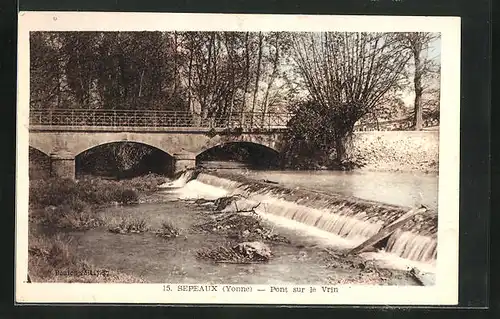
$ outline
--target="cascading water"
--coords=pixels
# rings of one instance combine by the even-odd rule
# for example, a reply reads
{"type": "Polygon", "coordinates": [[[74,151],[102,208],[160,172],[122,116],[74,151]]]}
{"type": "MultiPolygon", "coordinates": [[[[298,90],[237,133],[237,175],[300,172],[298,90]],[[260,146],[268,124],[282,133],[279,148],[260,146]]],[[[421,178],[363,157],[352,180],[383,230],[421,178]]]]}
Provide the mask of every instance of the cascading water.
{"type": "Polygon", "coordinates": [[[415,260],[426,262],[435,260],[437,256],[437,241],[435,237],[423,236],[407,231],[396,230],[394,234],[389,238],[386,250],[406,259],[415,260]]]}
{"type": "MultiPolygon", "coordinates": [[[[407,212],[410,208],[392,205],[333,194],[326,194],[318,192],[294,189],[290,189],[277,185],[259,181],[251,181],[240,175],[218,174],[220,173],[199,173],[195,180],[188,181],[193,176],[181,176],[180,181],[174,181],[171,185],[185,185],[177,190],[180,198],[216,198],[229,195],[241,195],[227,210],[236,209],[245,210],[259,205],[255,211],[272,219],[290,220],[324,232],[338,236],[348,241],[352,248],[379,232],[381,228],[393,222],[407,212]]],[[[383,247],[378,247],[383,251],[401,258],[429,264],[434,264],[437,256],[437,214],[431,213],[422,217],[416,217],[409,221],[389,237],[383,247]]]]}
{"type": "Polygon", "coordinates": [[[195,179],[195,171],[186,171],[177,178],[176,180],[165,183],[159,186],[160,189],[177,189],[178,199],[188,199],[197,198],[214,199],[225,196],[229,192],[222,188],[203,183],[195,179]]]}
{"type": "Polygon", "coordinates": [[[160,188],[180,188],[185,186],[188,181],[192,179],[194,173],[191,171],[187,171],[182,174],[176,179],[172,181],[164,183],[164,184],[157,186],[160,188]]]}

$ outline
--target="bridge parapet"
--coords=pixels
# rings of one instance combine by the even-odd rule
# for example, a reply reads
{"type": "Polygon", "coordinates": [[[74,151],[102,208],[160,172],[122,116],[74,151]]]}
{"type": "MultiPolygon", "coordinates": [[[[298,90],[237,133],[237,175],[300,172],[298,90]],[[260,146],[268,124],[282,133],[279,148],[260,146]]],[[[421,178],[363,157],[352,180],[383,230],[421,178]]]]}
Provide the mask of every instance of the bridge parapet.
{"type": "Polygon", "coordinates": [[[287,123],[291,117],[290,113],[264,112],[237,112],[226,114],[202,117],[189,111],[131,110],[110,110],[100,109],[96,110],[86,109],[52,109],[42,110],[36,109],[30,111],[30,128],[40,129],[50,127],[54,129],[67,130],[71,128],[82,128],[87,129],[96,127],[109,128],[128,128],[132,127],[138,129],[159,130],[167,128],[188,128],[201,130],[234,128],[253,129],[286,128],[287,123]]]}
{"type": "MultiPolygon", "coordinates": [[[[30,125],[29,128],[30,132],[107,132],[135,132],[142,133],[146,132],[151,133],[205,133],[212,132],[216,134],[225,133],[228,128],[221,128],[199,127],[194,126],[192,127],[144,127],[122,126],[90,126],[40,125],[30,125]]],[[[254,134],[274,132],[282,132],[287,130],[287,128],[282,126],[269,126],[264,128],[242,128],[241,134],[254,134]]]]}

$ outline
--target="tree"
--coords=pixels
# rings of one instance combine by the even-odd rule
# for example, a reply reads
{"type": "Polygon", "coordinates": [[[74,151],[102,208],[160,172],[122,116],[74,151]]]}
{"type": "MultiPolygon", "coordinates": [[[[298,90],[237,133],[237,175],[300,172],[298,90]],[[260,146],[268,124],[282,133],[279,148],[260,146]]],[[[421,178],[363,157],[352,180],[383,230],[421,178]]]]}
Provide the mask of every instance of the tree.
{"type": "Polygon", "coordinates": [[[436,66],[428,56],[429,46],[432,41],[436,40],[439,36],[438,34],[425,32],[411,32],[407,33],[402,33],[397,36],[402,45],[411,53],[414,64],[413,84],[415,97],[414,96],[413,117],[413,126],[414,130],[421,130],[423,125],[423,119],[424,105],[423,98],[426,87],[424,83],[425,78],[436,72],[436,66]]]}
{"type": "MultiPolygon", "coordinates": [[[[342,33],[325,32],[315,33],[296,34],[293,38],[293,56],[298,73],[302,76],[303,84],[310,95],[306,98],[317,107],[317,111],[320,117],[330,123],[327,131],[333,142],[326,151],[334,151],[337,162],[342,163],[346,158],[346,144],[353,131],[356,122],[371,111],[387,101],[388,92],[398,86],[404,77],[404,68],[410,57],[409,52],[404,49],[394,35],[386,33],[342,33]]],[[[317,138],[325,138],[321,135],[317,138]]]]}
{"type": "Polygon", "coordinates": [[[180,54],[184,57],[179,64],[189,100],[194,113],[202,120],[216,119],[225,122],[229,120],[241,123],[263,121],[264,117],[256,119],[252,117],[244,119],[244,112],[266,112],[285,98],[288,90],[287,84],[282,78],[283,61],[282,56],[287,45],[286,36],[277,32],[184,32],[178,34],[180,54]]]}
{"type": "Polygon", "coordinates": [[[251,111],[252,113],[252,117],[250,121],[250,125],[252,126],[254,121],[253,114],[255,112],[255,108],[257,99],[257,94],[259,90],[259,83],[261,76],[261,69],[263,45],[263,37],[262,32],[258,32],[258,53],[257,64],[255,80],[254,93],[253,91],[252,107],[251,111]]]}

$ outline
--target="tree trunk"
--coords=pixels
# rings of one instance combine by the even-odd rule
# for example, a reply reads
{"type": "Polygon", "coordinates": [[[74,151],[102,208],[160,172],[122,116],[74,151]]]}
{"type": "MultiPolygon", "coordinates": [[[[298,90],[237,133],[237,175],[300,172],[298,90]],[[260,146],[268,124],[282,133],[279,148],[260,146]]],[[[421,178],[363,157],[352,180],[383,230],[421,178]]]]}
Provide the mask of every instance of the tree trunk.
{"type": "Polygon", "coordinates": [[[195,113],[194,106],[193,108],[192,101],[192,77],[193,57],[193,49],[194,51],[193,45],[191,40],[190,47],[189,61],[188,70],[188,87],[187,91],[188,95],[188,107],[194,118],[194,120],[195,124],[199,124],[198,121],[198,117],[195,113]]]}
{"type": "Polygon", "coordinates": [[[234,36],[231,34],[229,41],[228,41],[228,37],[226,33],[225,37],[226,43],[226,47],[228,51],[228,55],[230,64],[231,71],[231,75],[230,86],[231,84],[230,95],[228,120],[227,126],[232,127],[232,116],[234,101],[236,87],[235,89],[235,67],[233,59],[234,47],[234,36]],[[229,43],[227,42],[230,42],[230,46],[229,43]]]}
{"type": "Polygon", "coordinates": [[[414,84],[415,93],[414,106],[414,115],[413,124],[414,130],[418,131],[422,129],[422,94],[423,90],[421,81],[423,69],[422,63],[420,59],[420,50],[416,50],[413,52],[414,56],[415,65],[414,84]]]}
{"type": "Polygon", "coordinates": [[[258,88],[259,83],[260,79],[261,64],[262,56],[262,42],[263,38],[261,32],[259,32],[259,40],[258,57],[256,75],[255,85],[254,90],[252,104],[252,111],[250,123],[251,128],[253,126],[254,118],[255,107],[256,103],[258,88]]]}
{"type": "Polygon", "coordinates": [[[250,80],[249,76],[250,72],[250,64],[249,43],[249,32],[246,32],[245,37],[245,85],[244,90],[243,103],[241,115],[241,126],[244,126],[245,122],[244,113],[246,111],[247,99],[247,93],[250,80]]]}
{"type": "Polygon", "coordinates": [[[277,33],[276,36],[275,49],[276,49],[273,62],[273,70],[271,74],[271,78],[268,84],[265,95],[263,103],[262,112],[262,124],[264,127],[265,123],[265,119],[268,107],[268,103],[269,95],[271,88],[277,76],[278,67],[279,53],[279,45],[278,41],[279,33],[277,33]]]}
{"type": "Polygon", "coordinates": [[[177,91],[178,71],[177,59],[178,45],[177,33],[175,30],[173,35],[174,39],[174,45],[173,58],[174,70],[173,89],[173,95],[175,98],[177,91]]]}
{"type": "Polygon", "coordinates": [[[345,141],[343,137],[339,135],[335,135],[335,145],[336,155],[336,159],[338,163],[341,163],[345,160],[346,156],[346,150],[345,141]]]}
{"type": "Polygon", "coordinates": [[[145,72],[144,69],[143,69],[140,76],[139,90],[138,95],[139,99],[142,95],[142,88],[144,73],[145,72]]]}

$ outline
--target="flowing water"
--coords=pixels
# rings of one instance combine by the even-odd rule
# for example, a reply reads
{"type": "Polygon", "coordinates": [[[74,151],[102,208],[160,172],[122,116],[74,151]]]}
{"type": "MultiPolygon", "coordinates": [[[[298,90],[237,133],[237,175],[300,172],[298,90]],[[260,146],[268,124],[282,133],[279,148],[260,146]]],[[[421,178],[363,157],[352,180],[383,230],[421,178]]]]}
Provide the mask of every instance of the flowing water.
{"type": "MultiPolygon", "coordinates": [[[[201,248],[214,248],[223,243],[218,235],[190,231],[189,227],[198,222],[195,209],[183,201],[157,204],[141,204],[141,214],[153,228],[158,227],[164,220],[183,230],[180,237],[169,240],[161,239],[150,233],[140,234],[114,234],[102,229],[96,229],[82,233],[78,232],[71,234],[77,238],[77,252],[93,264],[142,277],[148,282],[183,283],[195,283],[270,284],[326,284],[329,277],[346,277],[352,275],[352,271],[339,269],[332,271],[324,261],[327,254],[316,246],[316,238],[310,236],[294,234],[282,227],[275,228],[282,234],[294,236],[294,245],[277,243],[270,245],[274,255],[267,264],[219,264],[198,260],[194,252],[201,248]]],[[[111,207],[102,214],[121,216],[137,214],[137,207],[111,207]]],[[[392,284],[398,284],[395,280],[392,284]]]]}
{"type": "Polygon", "coordinates": [[[314,190],[330,194],[334,193],[397,205],[413,207],[422,204],[437,212],[438,188],[438,175],[416,172],[396,172],[348,171],[313,171],[251,170],[245,164],[215,161],[206,162],[203,166],[216,169],[221,172],[236,173],[251,179],[272,181],[289,188],[314,190]]]}
{"type": "MultiPolygon", "coordinates": [[[[378,202],[332,193],[319,192],[307,189],[293,188],[285,188],[278,184],[250,180],[240,174],[218,173],[200,173],[196,179],[190,181],[177,192],[182,199],[216,197],[239,194],[244,198],[235,201],[235,207],[242,209],[248,209],[260,204],[256,210],[265,218],[274,220],[279,219],[282,224],[292,220],[321,231],[340,237],[344,243],[347,239],[348,244],[343,246],[353,247],[379,232],[381,228],[393,222],[406,213],[411,208],[378,202]]],[[[424,263],[433,264],[437,256],[437,211],[432,211],[425,215],[416,217],[390,236],[383,250],[398,257],[424,263]]]]}
{"type": "Polygon", "coordinates": [[[284,172],[280,171],[248,171],[243,173],[250,178],[257,179],[266,179],[277,182],[288,187],[321,191],[327,193],[334,193],[387,203],[397,205],[413,207],[422,204],[436,211],[437,209],[438,179],[436,175],[417,173],[368,172],[363,172],[353,171],[349,172],[335,171],[288,171],[284,172]]]}
{"type": "Polygon", "coordinates": [[[275,255],[268,264],[251,265],[213,264],[197,260],[193,252],[202,247],[215,247],[221,244],[221,238],[214,234],[202,234],[190,232],[170,241],[160,239],[151,234],[135,235],[120,235],[109,233],[101,229],[76,234],[80,254],[97,265],[139,275],[150,282],[219,283],[299,284],[304,283],[325,283],[325,277],[350,277],[353,270],[329,269],[325,264],[325,247],[341,251],[354,247],[375,234],[383,227],[399,218],[412,207],[419,204],[427,205],[432,211],[428,214],[414,218],[394,233],[374,251],[360,254],[363,258],[376,261],[379,266],[394,269],[407,269],[415,267],[434,276],[437,253],[437,176],[391,173],[294,172],[274,171],[253,171],[237,167],[198,174],[194,177],[190,173],[164,185],[158,195],[168,202],[152,204],[142,204],[136,207],[117,207],[105,209],[104,215],[137,215],[138,211],[155,227],[166,221],[182,229],[187,229],[196,222],[200,208],[195,206],[192,200],[201,198],[214,199],[230,195],[239,195],[240,199],[229,206],[225,210],[247,209],[257,206],[255,211],[261,215],[266,223],[280,234],[292,239],[292,244],[272,244],[271,249],[275,255]]]}

